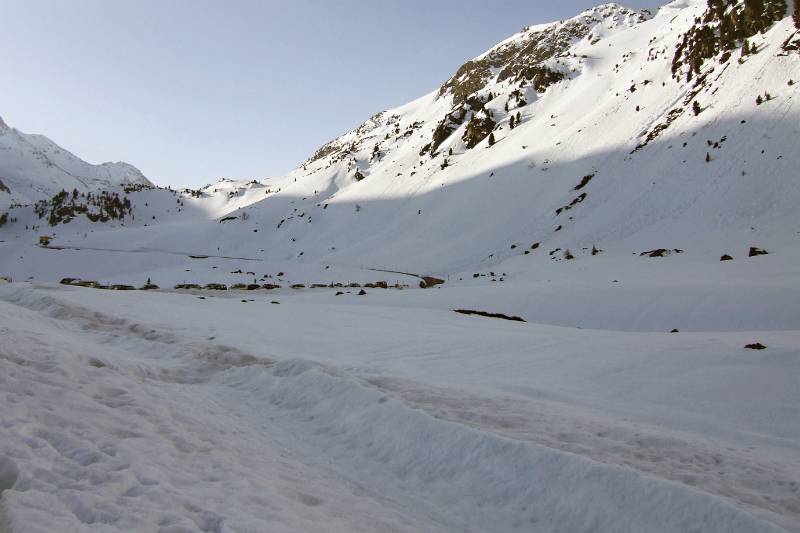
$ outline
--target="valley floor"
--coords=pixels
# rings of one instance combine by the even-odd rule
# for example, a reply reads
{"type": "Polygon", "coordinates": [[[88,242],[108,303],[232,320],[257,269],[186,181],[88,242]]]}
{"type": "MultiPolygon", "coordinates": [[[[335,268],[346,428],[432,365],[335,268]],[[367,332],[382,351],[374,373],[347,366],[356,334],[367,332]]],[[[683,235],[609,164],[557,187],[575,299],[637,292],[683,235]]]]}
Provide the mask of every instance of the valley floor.
{"type": "Polygon", "coordinates": [[[453,287],[435,291],[370,291],[367,296],[335,295],[335,290],[196,293],[101,291],[41,283],[0,285],[0,530],[4,533],[66,531],[238,532],[355,531],[718,532],[800,531],[800,331],[628,332],[514,322],[452,313],[460,301],[476,302],[475,289],[453,287]],[[769,346],[765,351],[746,350],[743,345],[757,341],[769,346]]]}

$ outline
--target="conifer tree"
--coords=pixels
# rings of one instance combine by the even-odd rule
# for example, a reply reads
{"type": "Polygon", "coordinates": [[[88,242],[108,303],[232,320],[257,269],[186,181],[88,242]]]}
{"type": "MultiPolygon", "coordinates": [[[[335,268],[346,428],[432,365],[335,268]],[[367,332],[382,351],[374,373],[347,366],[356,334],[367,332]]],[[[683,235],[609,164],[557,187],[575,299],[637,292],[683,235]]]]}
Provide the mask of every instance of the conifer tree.
{"type": "Polygon", "coordinates": [[[794,0],[793,15],[794,23],[796,28],[800,29],[800,0],[794,0]]]}

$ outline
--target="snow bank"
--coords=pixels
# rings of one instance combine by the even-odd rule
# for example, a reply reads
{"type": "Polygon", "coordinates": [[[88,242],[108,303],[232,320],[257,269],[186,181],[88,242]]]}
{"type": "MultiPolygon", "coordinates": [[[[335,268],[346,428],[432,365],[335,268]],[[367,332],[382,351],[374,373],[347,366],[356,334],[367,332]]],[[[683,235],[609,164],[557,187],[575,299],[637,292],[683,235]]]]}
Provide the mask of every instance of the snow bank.
{"type": "Polygon", "coordinates": [[[575,455],[513,441],[433,418],[353,379],[307,361],[283,361],[261,374],[248,370],[230,371],[224,380],[256,401],[265,401],[291,411],[295,418],[315,427],[312,439],[339,460],[379,475],[388,473],[394,482],[419,491],[445,508],[458,508],[488,530],[506,531],[519,530],[587,532],[609,531],[620,532],[732,532],[783,531],[741,511],[719,499],[676,484],[647,478],[625,469],[595,463],[575,455]]]}
{"type": "MultiPolygon", "coordinates": [[[[194,298],[174,295],[130,295],[185,303],[194,328],[165,324],[155,328],[118,311],[135,301],[111,293],[13,285],[0,289],[0,403],[0,449],[2,518],[6,532],[91,531],[396,531],[687,532],[740,532],[783,531],[719,497],[679,484],[526,441],[505,438],[483,428],[472,428],[430,416],[383,389],[337,369],[306,360],[274,360],[215,343],[215,334],[200,336],[197,332],[210,326],[201,315],[189,311],[194,298]],[[114,296],[116,316],[93,300],[100,296],[114,296]],[[88,307],[68,301],[65,295],[87,295],[88,307]]],[[[263,344],[279,351],[287,340],[277,337],[263,344]]],[[[243,322],[239,333],[247,333],[253,322],[243,322]]]]}

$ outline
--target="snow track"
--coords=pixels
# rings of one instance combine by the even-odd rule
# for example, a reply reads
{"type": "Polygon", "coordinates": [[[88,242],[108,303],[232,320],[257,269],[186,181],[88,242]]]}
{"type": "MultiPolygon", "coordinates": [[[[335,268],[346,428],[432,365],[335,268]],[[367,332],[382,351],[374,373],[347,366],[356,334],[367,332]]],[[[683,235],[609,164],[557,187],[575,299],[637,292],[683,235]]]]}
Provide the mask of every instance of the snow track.
{"type": "MultiPolygon", "coordinates": [[[[1,500],[8,531],[327,531],[657,531],[750,532],[783,530],[707,493],[526,440],[501,436],[487,424],[466,425],[430,415],[447,406],[445,401],[413,405],[403,391],[390,381],[368,380],[307,360],[279,360],[269,353],[250,354],[207,338],[189,338],[172,329],[156,328],[60,299],[58,290],[13,285],[0,289],[0,400],[5,408],[0,410],[0,457],[20,472],[1,500]]],[[[416,382],[417,398],[435,398],[437,392],[416,382]]]]}

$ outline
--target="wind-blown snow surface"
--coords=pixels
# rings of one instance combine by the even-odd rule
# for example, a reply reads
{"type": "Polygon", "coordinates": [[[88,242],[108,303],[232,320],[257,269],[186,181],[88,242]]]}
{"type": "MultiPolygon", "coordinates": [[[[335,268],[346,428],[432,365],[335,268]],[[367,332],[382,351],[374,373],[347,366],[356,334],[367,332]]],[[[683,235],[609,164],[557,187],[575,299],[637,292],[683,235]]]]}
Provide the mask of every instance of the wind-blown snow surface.
{"type": "Polygon", "coordinates": [[[772,348],[766,353],[747,352],[741,346],[754,335],[739,332],[678,335],[628,334],[521,324],[457,315],[448,310],[391,304],[400,293],[386,293],[377,299],[283,292],[242,301],[238,295],[211,297],[157,293],[114,293],[49,285],[10,284],[0,288],[0,380],[5,408],[1,411],[0,521],[7,531],[587,531],[797,531],[798,517],[800,336],[795,332],[759,332],[758,337],[772,348]]]}

